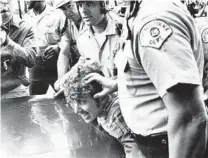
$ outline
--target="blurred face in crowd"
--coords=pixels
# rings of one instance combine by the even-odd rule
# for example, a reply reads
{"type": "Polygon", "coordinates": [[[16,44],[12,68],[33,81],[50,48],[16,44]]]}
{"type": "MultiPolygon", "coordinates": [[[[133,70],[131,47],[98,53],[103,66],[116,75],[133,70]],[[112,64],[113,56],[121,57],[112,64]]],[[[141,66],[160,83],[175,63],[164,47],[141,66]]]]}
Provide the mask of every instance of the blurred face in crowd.
{"type": "Polygon", "coordinates": [[[81,2],[77,2],[77,3],[79,10],[81,16],[86,25],[91,26],[95,26],[99,24],[103,19],[105,15],[101,12],[102,8],[100,4],[100,1],[83,1],[81,2]]]}
{"type": "Polygon", "coordinates": [[[11,0],[1,0],[0,3],[0,10],[2,21],[3,25],[4,24],[10,21],[12,17],[13,14],[12,13],[11,0]]]}
{"type": "Polygon", "coordinates": [[[79,22],[81,17],[80,16],[78,12],[75,4],[70,2],[69,2],[65,4],[61,7],[65,13],[65,14],[67,17],[68,18],[72,20],[76,23],[79,22]]]}
{"type": "Polygon", "coordinates": [[[81,101],[72,101],[74,102],[70,104],[71,106],[74,110],[74,112],[81,116],[83,120],[87,123],[91,123],[93,121],[98,117],[101,112],[103,108],[104,107],[100,106],[98,108],[98,104],[94,98],[89,94],[85,97],[87,98],[81,99],[81,101]]]}
{"type": "Polygon", "coordinates": [[[34,9],[36,10],[41,6],[39,5],[43,5],[45,0],[33,1],[35,0],[28,0],[28,9],[34,9]]]}

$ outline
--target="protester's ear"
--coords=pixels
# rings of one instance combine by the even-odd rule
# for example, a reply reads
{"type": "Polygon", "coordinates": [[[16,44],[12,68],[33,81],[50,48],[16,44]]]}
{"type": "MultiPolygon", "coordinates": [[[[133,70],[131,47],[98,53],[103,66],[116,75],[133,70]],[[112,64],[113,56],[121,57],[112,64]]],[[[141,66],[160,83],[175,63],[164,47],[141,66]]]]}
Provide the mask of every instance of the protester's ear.
{"type": "Polygon", "coordinates": [[[106,102],[106,97],[101,97],[103,98],[100,97],[95,99],[99,104],[98,106],[101,106],[105,104],[106,102]]]}

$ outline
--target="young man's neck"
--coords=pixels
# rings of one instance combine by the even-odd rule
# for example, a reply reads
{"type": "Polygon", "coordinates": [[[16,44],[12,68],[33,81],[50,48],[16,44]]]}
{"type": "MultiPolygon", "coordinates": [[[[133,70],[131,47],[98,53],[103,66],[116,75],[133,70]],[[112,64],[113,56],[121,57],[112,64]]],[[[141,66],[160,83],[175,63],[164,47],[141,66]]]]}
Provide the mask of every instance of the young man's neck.
{"type": "Polygon", "coordinates": [[[94,33],[98,33],[96,34],[102,33],[105,29],[108,23],[108,21],[106,16],[102,17],[104,18],[95,26],[92,26],[94,33]]]}

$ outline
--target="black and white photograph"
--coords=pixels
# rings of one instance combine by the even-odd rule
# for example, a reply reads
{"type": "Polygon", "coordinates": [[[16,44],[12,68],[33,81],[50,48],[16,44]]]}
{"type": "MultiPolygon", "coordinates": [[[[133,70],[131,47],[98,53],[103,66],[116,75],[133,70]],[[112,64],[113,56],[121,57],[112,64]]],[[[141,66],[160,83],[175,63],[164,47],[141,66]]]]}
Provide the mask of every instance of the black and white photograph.
{"type": "Polygon", "coordinates": [[[208,158],[208,0],[36,0],[0,0],[0,41],[1,65],[0,140],[0,158],[6,158],[208,158]]]}

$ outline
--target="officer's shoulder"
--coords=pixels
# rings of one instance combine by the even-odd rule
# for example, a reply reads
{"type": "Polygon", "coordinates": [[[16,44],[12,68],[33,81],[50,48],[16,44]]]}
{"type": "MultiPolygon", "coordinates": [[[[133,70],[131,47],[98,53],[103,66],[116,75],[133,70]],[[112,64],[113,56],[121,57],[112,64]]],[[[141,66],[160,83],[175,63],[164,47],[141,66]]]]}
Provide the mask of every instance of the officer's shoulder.
{"type": "MultiPolygon", "coordinates": [[[[141,20],[138,21],[139,25],[134,25],[134,36],[138,36],[140,43],[142,47],[150,47],[160,49],[164,42],[171,36],[173,32],[173,28],[171,26],[166,20],[164,17],[157,15],[153,15],[145,17],[144,18],[141,22],[141,20]]],[[[137,22],[136,20],[135,22],[137,22]]]]}
{"type": "Polygon", "coordinates": [[[32,25],[24,19],[20,19],[19,17],[15,16],[14,18],[17,24],[18,22],[19,26],[19,30],[24,31],[28,31],[32,29],[32,25]]]}
{"type": "Polygon", "coordinates": [[[141,46],[150,47],[159,49],[168,38],[170,38],[174,31],[173,27],[177,26],[182,27],[186,25],[183,23],[190,24],[191,27],[191,21],[187,20],[192,18],[182,9],[178,6],[173,3],[171,5],[169,8],[167,7],[169,3],[162,3],[160,7],[149,10],[146,11],[147,7],[142,9],[143,13],[139,15],[141,16],[136,17],[133,23],[134,23],[134,35],[138,36],[141,42],[141,46]]]}

